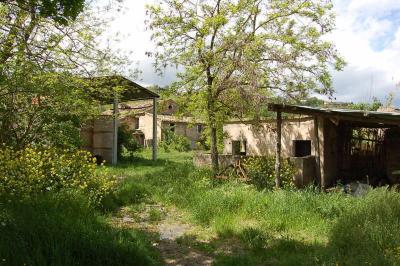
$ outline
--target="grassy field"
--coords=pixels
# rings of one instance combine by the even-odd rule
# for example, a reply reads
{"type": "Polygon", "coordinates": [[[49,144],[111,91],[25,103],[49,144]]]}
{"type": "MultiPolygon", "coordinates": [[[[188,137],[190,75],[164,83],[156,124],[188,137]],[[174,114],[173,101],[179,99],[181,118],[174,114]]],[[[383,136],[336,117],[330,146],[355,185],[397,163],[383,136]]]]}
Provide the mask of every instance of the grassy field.
{"type": "Polygon", "coordinates": [[[35,198],[28,202],[20,202],[16,200],[1,201],[0,218],[1,222],[0,229],[0,265],[158,265],[160,260],[158,255],[152,247],[146,235],[139,230],[126,230],[114,227],[109,224],[107,214],[98,211],[88,206],[87,197],[73,192],[64,192],[55,194],[48,194],[35,198]]]}
{"type": "Polygon", "coordinates": [[[155,202],[179,209],[184,213],[187,220],[200,228],[196,234],[182,238],[179,242],[189,245],[196,246],[214,256],[216,265],[394,265],[400,265],[400,195],[396,192],[382,188],[374,190],[363,197],[355,197],[340,193],[324,193],[312,188],[301,190],[260,191],[251,185],[234,181],[222,181],[213,179],[208,169],[197,169],[191,164],[191,153],[161,153],[158,163],[151,162],[149,151],[145,151],[133,162],[110,169],[114,174],[126,178],[119,188],[116,200],[120,206],[131,206],[133,210],[140,209],[132,207],[148,202],[155,202]],[[221,243],[234,246],[238,249],[231,254],[217,251],[221,243]]]}
{"type": "Polygon", "coordinates": [[[323,193],[314,188],[302,190],[260,190],[252,185],[232,180],[215,180],[208,169],[195,168],[192,163],[192,153],[161,152],[157,162],[152,162],[150,151],[145,150],[130,162],[122,163],[116,167],[108,167],[108,171],[120,180],[116,193],[105,200],[101,209],[90,207],[87,196],[71,191],[39,195],[28,201],[0,197],[0,265],[163,265],[166,251],[175,252],[181,257],[197,252],[204,261],[211,259],[214,265],[400,265],[400,193],[384,188],[373,190],[363,197],[355,197],[340,193],[323,193]],[[176,222],[185,225],[185,233],[172,241],[160,241],[159,227],[176,222]]]}

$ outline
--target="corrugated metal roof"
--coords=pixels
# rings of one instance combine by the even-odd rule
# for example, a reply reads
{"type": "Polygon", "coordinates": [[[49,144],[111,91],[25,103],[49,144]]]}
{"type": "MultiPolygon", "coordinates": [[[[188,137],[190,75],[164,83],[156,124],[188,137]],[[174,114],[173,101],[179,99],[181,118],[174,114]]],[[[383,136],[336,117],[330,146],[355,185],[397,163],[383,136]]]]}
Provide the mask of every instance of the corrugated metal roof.
{"type": "Polygon", "coordinates": [[[116,75],[114,76],[95,77],[90,79],[91,80],[90,85],[94,87],[103,89],[103,94],[96,92],[94,97],[99,99],[103,103],[108,104],[113,102],[113,97],[112,93],[114,88],[119,88],[117,89],[122,90],[119,97],[120,102],[135,100],[143,100],[148,99],[159,98],[160,96],[156,93],[123,76],[116,75]]]}
{"type": "Polygon", "coordinates": [[[315,107],[296,105],[274,104],[269,104],[268,107],[270,111],[277,111],[279,110],[286,113],[290,113],[310,115],[323,115],[328,116],[345,118],[349,120],[353,119],[364,120],[367,122],[373,122],[378,123],[380,122],[385,123],[392,122],[395,124],[400,124],[400,113],[396,112],[383,112],[373,111],[355,110],[347,109],[327,108],[315,107]]]}

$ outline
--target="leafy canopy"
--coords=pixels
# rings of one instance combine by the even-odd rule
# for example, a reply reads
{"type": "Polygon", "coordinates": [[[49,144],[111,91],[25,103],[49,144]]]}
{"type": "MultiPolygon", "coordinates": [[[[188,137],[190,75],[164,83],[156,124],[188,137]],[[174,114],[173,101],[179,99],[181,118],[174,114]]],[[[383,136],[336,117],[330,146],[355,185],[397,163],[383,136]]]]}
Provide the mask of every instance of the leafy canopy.
{"type": "MultiPolygon", "coordinates": [[[[79,0],[67,1],[4,1],[0,3],[0,143],[4,143],[10,146],[21,148],[31,143],[71,147],[79,145],[79,129],[82,124],[98,112],[98,103],[91,95],[102,94],[102,90],[91,85],[91,79],[87,78],[96,75],[106,75],[117,71],[123,60],[112,49],[100,45],[99,37],[107,25],[107,20],[102,18],[95,7],[79,0]]],[[[109,7],[104,6],[101,11],[107,11],[109,7]]]]}
{"type": "Polygon", "coordinates": [[[331,95],[333,91],[330,69],[341,70],[345,63],[337,53],[334,45],[324,37],[334,29],[334,18],[332,2],[327,0],[205,0],[161,0],[147,7],[149,16],[147,24],[157,48],[148,54],[154,57],[157,68],[161,70],[168,65],[175,65],[181,69],[175,92],[184,96],[186,105],[193,113],[206,119],[210,129],[212,154],[216,154],[217,130],[221,128],[224,121],[234,117],[259,116],[261,106],[265,105],[267,100],[273,97],[283,97],[295,100],[300,99],[312,93],[331,95]]]}

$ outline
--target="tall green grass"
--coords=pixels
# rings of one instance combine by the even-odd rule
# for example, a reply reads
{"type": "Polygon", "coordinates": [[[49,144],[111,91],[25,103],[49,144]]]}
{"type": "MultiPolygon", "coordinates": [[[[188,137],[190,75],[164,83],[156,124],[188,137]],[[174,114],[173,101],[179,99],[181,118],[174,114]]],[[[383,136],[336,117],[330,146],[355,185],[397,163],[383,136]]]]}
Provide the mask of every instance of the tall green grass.
{"type": "MultiPolygon", "coordinates": [[[[324,193],[315,188],[297,190],[261,191],[251,185],[241,183],[234,180],[220,181],[213,179],[209,169],[196,169],[187,158],[170,156],[149,167],[142,164],[120,166],[111,170],[127,177],[121,186],[120,191],[123,195],[130,191],[135,194],[148,195],[141,200],[160,201],[180,208],[191,214],[192,221],[213,230],[220,239],[235,238],[240,240],[246,252],[232,257],[219,255],[215,264],[228,265],[253,265],[260,264],[289,265],[363,265],[367,264],[392,265],[400,264],[400,211],[400,195],[393,190],[381,189],[375,190],[363,197],[354,197],[341,193],[324,193]]],[[[125,204],[135,203],[135,199],[125,200],[125,204]]],[[[141,159],[146,162],[145,156],[141,159]]]]}
{"type": "Polygon", "coordinates": [[[142,233],[138,231],[112,228],[106,221],[104,217],[91,207],[86,196],[72,192],[61,192],[56,194],[41,195],[29,201],[21,201],[9,198],[1,200],[0,211],[0,264],[5,265],[154,265],[158,264],[157,254],[152,250],[150,244],[142,233]]]}

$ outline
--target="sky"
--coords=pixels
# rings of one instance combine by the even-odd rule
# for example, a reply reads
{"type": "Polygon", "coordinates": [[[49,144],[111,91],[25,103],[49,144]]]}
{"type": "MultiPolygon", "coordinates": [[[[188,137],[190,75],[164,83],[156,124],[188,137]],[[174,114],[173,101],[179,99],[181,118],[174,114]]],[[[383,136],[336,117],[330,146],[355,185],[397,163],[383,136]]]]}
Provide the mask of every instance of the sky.
{"type": "MultiPolygon", "coordinates": [[[[334,8],[336,12],[336,29],[329,37],[336,46],[340,54],[345,58],[347,65],[343,71],[339,72],[332,71],[335,92],[334,96],[337,101],[356,102],[371,102],[373,97],[377,97],[384,102],[390,92],[395,94],[395,105],[400,106],[400,87],[395,85],[400,83],[400,0],[333,0],[334,8]]],[[[150,39],[150,32],[146,31],[144,23],[145,17],[145,5],[150,4],[155,0],[125,0],[124,7],[110,26],[109,33],[119,33],[120,42],[114,44],[121,50],[127,52],[131,51],[130,58],[141,72],[137,78],[138,82],[144,85],[158,85],[162,86],[170,84],[175,78],[175,71],[169,68],[162,77],[155,73],[152,64],[152,59],[146,56],[144,52],[152,50],[152,43],[150,39]]]]}

